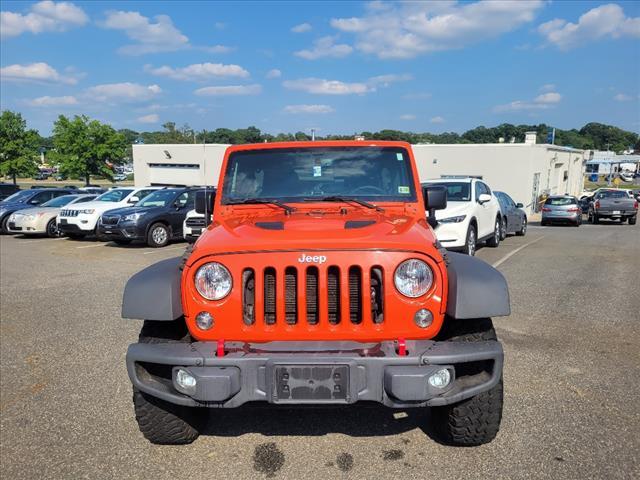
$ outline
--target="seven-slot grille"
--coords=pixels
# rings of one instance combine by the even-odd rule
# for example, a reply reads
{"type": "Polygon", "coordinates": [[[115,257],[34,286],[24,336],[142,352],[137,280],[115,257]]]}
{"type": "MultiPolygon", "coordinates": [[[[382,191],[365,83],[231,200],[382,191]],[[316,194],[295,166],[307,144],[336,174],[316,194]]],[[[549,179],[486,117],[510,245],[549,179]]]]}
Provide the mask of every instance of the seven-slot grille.
{"type": "Polygon", "coordinates": [[[79,213],[79,211],[77,210],[68,209],[64,209],[60,211],[60,217],[77,217],[79,213]]]}
{"type": "Polygon", "coordinates": [[[188,218],[186,221],[186,226],[190,227],[191,228],[204,228],[205,226],[205,221],[204,217],[191,217],[193,218],[188,218]]]}
{"type": "Polygon", "coordinates": [[[371,267],[364,275],[361,266],[319,268],[315,266],[295,267],[289,266],[280,271],[273,267],[256,270],[249,268],[244,269],[242,275],[242,288],[243,322],[247,325],[273,325],[277,323],[318,325],[321,318],[327,318],[329,323],[335,325],[345,322],[359,326],[363,321],[365,308],[369,308],[371,321],[377,324],[383,323],[383,293],[384,285],[382,268],[377,266],[371,267]],[[256,275],[260,275],[260,281],[256,281],[256,275]],[[257,284],[261,291],[256,291],[257,284]],[[256,312],[261,312],[258,319],[256,312]]]}
{"type": "Polygon", "coordinates": [[[101,218],[101,223],[104,225],[117,225],[120,219],[120,217],[115,215],[110,216],[108,215],[103,215],[101,218]]]}

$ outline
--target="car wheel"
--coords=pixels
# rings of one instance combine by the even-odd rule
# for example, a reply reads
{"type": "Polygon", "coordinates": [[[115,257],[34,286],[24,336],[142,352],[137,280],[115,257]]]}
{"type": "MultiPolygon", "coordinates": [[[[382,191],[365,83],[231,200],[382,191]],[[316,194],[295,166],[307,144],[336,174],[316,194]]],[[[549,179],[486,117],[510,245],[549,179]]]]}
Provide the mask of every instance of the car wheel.
{"type": "Polygon", "coordinates": [[[629,217],[628,221],[629,225],[635,225],[637,220],[637,215],[635,216],[629,217]]]}
{"type": "Polygon", "coordinates": [[[595,212],[591,212],[590,218],[590,222],[593,224],[598,224],[599,222],[599,220],[597,215],[595,212]]]}
{"type": "Polygon", "coordinates": [[[519,236],[525,236],[527,228],[527,219],[525,216],[522,221],[522,225],[520,230],[516,232],[516,235],[519,236]]]}
{"type": "Polygon", "coordinates": [[[9,215],[7,215],[1,220],[0,225],[0,234],[8,234],[8,223],[9,215]]]}
{"type": "Polygon", "coordinates": [[[501,226],[500,239],[504,241],[507,236],[507,223],[506,218],[503,217],[501,222],[501,226]]]}
{"type": "Polygon", "coordinates": [[[476,229],[474,225],[470,225],[468,229],[464,250],[464,254],[465,253],[470,256],[474,256],[476,252],[477,242],[477,234],[476,229]]]}
{"type": "Polygon", "coordinates": [[[490,247],[494,248],[498,247],[500,242],[501,236],[501,219],[497,217],[494,226],[494,231],[493,236],[489,239],[487,240],[486,244],[490,247]]]}
{"type": "Polygon", "coordinates": [[[156,223],[151,226],[148,232],[147,237],[147,245],[154,248],[158,248],[166,246],[168,244],[170,237],[169,228],[165,225],[161,223],[156,223]]]}
{"type": "Polygon", "coordinates": [[[59,237],[62,236],[62,232],[57,228],[57,226],[55,218],[52,218],[47,224],[46,229],[46,233],[48,237],[53,238],[59,237]]]}

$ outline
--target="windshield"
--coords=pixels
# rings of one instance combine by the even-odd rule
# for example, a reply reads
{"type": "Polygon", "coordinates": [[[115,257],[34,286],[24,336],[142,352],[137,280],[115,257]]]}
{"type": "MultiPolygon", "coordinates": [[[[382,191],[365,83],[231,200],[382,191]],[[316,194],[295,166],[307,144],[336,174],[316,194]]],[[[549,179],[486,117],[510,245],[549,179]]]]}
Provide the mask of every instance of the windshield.
{"type": "Polygon", "coordinates": [[[170,202],[175,198],[176,190],[159,190],[152,193],[136,204],[135,206],[140,207],[164,207],[170,204],[170,202]]]}
{"type": "Polygon", "coordinates": [[[562,197],[553,198],[555,197],[550,197],[545,201],[545,205],[560,206],[568,205],[572,205],[576,204],[576,198],[562,197]]]}
{"type": "Polygon", "coordinates": [[[120,202],[134,190],[130,189],[115,189],[107,192],[97,197],[94,201],[113,202],[120,202]]]}
{"type": "Polygon", "coordinates": [[[3,200],[3,202],[20,202],[25,200],[33,194],[35,193],[35,192],[27,190],[23,190],[15,193],[3,200]]]}
{"type": "Polygon", "coordinates": [[[414,183],[407,150],[396,147],[315,147],[309,148],[272,149],[237,152],[231,155],[226,168],[222,200],[223,205],[243,201],[276,200],[286,202],[320,201],[327,197],[354,198],[376,201],[404,202],[416,200],[414,183]]]}
{"type": "Polygon", "coordinates": [[[447,202],[464,201],[470,201],[470,183],[466,182],[453,182],[431,183],[431,182],[427,185],[436,185],[443,186],[447,188],[447,202]]]}
{"type": "Polygon", "coordinates": [[[620,191],[614,191],[611,190],[607,191],[603,191],[598,193],[596,197],[597,198],[599,199],[604,198],[629,198],[628,194],[626,192],[620,191]]]}
{"type": "Polygon", "coordinates": [[[41,205],[43,207],[61,207],[66,205],[76,198],[76,196],[74,195],[65,195],[53,199],[46,202],[41,205]]]}

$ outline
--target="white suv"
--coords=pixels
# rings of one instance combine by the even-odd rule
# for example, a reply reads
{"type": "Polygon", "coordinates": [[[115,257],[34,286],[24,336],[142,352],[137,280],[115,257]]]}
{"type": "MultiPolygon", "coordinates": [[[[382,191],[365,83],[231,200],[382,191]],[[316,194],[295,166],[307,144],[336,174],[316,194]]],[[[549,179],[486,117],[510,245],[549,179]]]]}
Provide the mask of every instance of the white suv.
{"type": "Polygon", "coordinates": [[[500,240],[501,212],[498,200],[484,181],[476,178],[463,177],[461,178],[445,178],[426,181],[423,185],[441,185],[447,187],[447,209],[436,211],[437,224],[435,231],[437,238],[443,247],[454,250],[460,250],[469,255],[475,255],[478,242],[483,241],[490,247],[498,247],[500,240]]]}
{"type": "Polygon", "coordinates": [[[192,243],[200,236],[202,232],[206,227],[205,216],[201,214],[197,213],[195,209],[188,211],[185,218],[183,225],[183,237],[187,242],[192,243]]]}
{"type": "Polygon", "coordinates": [[[133,205],[154,191],[163,187],[146,187],[140,188],[128,187],[114,188],[98,196],[94,201],[85,203],[80,205],[62,209],[58,215],[56,221],[59,231],[65,235],[70,237],[79,239],[95,232],[98,220],[103,213],[109,210],[133,205]]]}

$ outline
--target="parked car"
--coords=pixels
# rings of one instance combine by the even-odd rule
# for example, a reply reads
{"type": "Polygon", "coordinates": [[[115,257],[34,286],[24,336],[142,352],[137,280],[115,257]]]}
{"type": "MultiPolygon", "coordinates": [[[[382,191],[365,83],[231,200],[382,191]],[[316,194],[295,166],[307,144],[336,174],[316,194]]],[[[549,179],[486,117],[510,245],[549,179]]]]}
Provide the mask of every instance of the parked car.
{"type": "Polygon", "coordinates": [[[500,244],[502,216],[497,198],[492,193],[488,185],[480,179],[468,177],[461,178],[445,178],[426,181],[423,186],[441,185],[447,188],[447,207],[434,213],[437,224],[435,231],[439,242],[447,249],[460,250],[469,255],[475,255],[478,243],[484,240],[489,247],[496,247],[500,244]]]}
{"type": "Polygon", "coordinates": [[[102,194],[93,201],[77,207],[64,208],[60,212],[57,218],[57,226],[63,233],[71,238],[79,239],[91,234],[95,233],[99,217],[106,211],[116,208],[135,205],[138,202],[154,191],[163,187],[150,187],[136,188],[132,187],[130,188],[116,188],[102,194]]]}
{"type": "MultiPolygon", "coordinates": [[[[183,226],[183,236],[186,241],[190,243],[194,243],[208,225],[208,223],[205,218],[205,215],[198,213],[195,209],[188,212],[185,218],[183,226]]],[[[212,205],[216,190],[211,188],[206,189],[207,194],[206,205],[212,205]]],[[[208,212],[210,221],[212,212],[208,212]]]]}
{"type": "Polygon", "coordinates": [[[182,234],[183,223],[188,212],[194,208],[196,192],[202,189],[188,188],[166,188],[152,193],[139,202],[135,206],[116,209],[103,213],[98,224],[98,236],[106,240],[111,240],[119,244],[127,244],[133,241],[144,241],[148,246],[157,248],[165,246],[173,239],[182,239],[182,234]]]}
{"type": "Polygon", "coordinates": [[[0,233],[8,233],[8,220],[10,215],[16,211],[41,205],[46,202],[54,198],[74,193],[72,190],[57,188],[41,188],[37,189],[21,190],[8,197],[0,203],[0,233]]]}
{"type": "Polygon", "coordinates": [[[36,180],[47,180],[50,176],[51,175],[47,172],[40,171],[34,175],[33,179],[36,180]]]}
{"type": "Polygon", "coordinates": [[[58,197],[48,201],[39,206],[17,211],[10,215],[8,221],[8,229],[9,233],[30,235],[37,234],[45,234],[50,237],[56,237],[61,235],[56,224],[56,217],[62,207],[84,203],[91,201],[96,198],[96,195],[86,194],[71,194],[58,197]]]}
{"type": "Polygon", "coordinates": [[[584,215],[588,214],[590,204],[592,196],[583,196],[579,199],[578,203],[581,209],[582,214],[584,215]]]}
{"type": "Polygon", "coordinates": [[[20,190],[19,186],[9,183],[2,182],[1,184],[0,182],[0,201],[4,200],[15,193],[20,190]]]}
{"type": "Polygon", "coordinates": [[[99,195],[106,192],[107,191],[105,188],[92,186],[88,186],[86,187],[82,187],[77,190],[87,193],[99,195]]]}
{"type": "Polygon", "coordinates": [[[123,181],[127,180],[127,175],[123,173],[120,173],[113,176],[113,180],[117,182],[123,181]]]}
{"type": "Polygon", "coordinates": [[[67,175],[62,173],[57,173],[54,177],[55,180],[58,181],[64,181],[68,179],[67,175]]]}
{"type": "Polygon", "coordinates": [[[527,216],[523,208],[523,204],[514,202],[514,201],[509,195],[504,192],[498,191],[493,191],[499,202],[502,216],[501,233],[501,240],[504,240],[508,234],[513,233],[520,236],[524,236],[526,234],[527,224],[527,216]]]}
{"type": "Polygon", "coordinates": [[[615,189],[599,189],[595,194],[590,204],[588,218],[591,223],[596,224],[602,219],[617,220],[623,223],[627,220],[631,226],[636,224],[638,211],[638,201],[630,197],[626,191],[615,189]]]}
{"type": "Polygon", "coordinates": [[[580,226],[582,222],[582,210],[576,197],[568,195],[556,195],[547,197],[542,209],[541,225],[545,226],[552,223],[568,223],[576,226],[580,226]]]}

